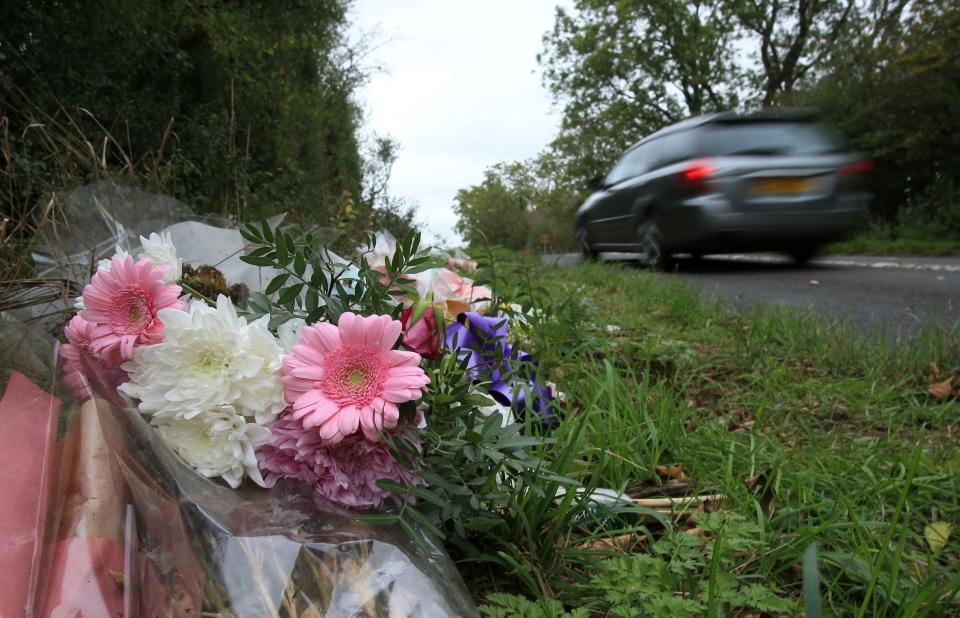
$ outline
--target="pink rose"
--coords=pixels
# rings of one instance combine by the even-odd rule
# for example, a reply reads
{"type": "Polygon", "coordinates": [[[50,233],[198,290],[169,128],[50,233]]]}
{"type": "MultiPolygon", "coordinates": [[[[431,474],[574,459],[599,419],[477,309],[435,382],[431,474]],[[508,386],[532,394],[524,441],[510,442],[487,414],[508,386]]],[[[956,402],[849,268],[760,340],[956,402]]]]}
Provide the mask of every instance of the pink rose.
{"type": "Polygon", "coordinates": [[[440,335],[434,308],[431,304],[419,318],[414,318],[414,313],[418,305],[414,305],[404,309],[400,319],[403,329],[403,344],[423,357],[435,361],[440,355],[440,335]]]}

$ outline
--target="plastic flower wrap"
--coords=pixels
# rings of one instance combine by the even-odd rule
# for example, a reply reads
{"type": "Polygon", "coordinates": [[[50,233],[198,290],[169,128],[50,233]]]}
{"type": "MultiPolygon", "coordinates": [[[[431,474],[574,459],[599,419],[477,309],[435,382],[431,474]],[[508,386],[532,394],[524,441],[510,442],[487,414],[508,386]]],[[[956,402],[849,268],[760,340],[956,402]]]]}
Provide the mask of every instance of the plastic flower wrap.
{"type": "Polygon", "coordinates": [[[144,559],[126,576],[124,603],[157,608],[153,615],[325,615],[473,615],[474,610],[456,571],[432,536],[467,536],[461,522],[495,518],[510,486],[534,486],[543,465],[523,449],[541,443],[537,437],[521,437],[513,416],[531,410],[550,419],[553,398],[537,383],[533,359],[509,343],[505,321],[461,309],[486,307],[490,292],[448,269],[435,269],[415,236],[389,246],[381,242],[382,271],[361,260],[353,267],[334,257],[309,234],[298,236],[265,224],[242,230],[249,245],[241,260],[261,270],[261,287],[239,301],[197,289],[187,273],[209,267],[183,263],[168,234],[141,235],[142,251],[135,257],[121,251],[100,268],[84,291],[83,308],[68,326],[61,356],[65,383],[82,399],[98,395],[95,406],[136,516],[124,530],[144,559]],[[460,318],[445,328],[445,312],[460,318]],[[405,308],[406,297],[426,299],[405,308]],[[478,393],[487,388],[497,404],[478,393]],[[469,455],[478,446],[485,458],[469,455]]]}

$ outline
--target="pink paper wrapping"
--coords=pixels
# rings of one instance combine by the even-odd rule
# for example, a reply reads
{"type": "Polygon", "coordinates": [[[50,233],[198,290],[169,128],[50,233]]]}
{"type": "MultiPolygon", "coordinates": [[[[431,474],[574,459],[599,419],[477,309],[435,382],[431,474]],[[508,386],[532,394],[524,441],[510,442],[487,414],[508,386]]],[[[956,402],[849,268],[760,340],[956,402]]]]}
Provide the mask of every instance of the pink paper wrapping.
{"type": "Polygon", "coordinates": [[[89,400],[81,406],[77,425],[79,444],[71,468],[71,475],[52,567],[47,583],[42,616],[46,618],[122,618],[125,586],[134,584],[126,581],[124,557],[124,517],[123,486],[115,470],[113,458],[102,431],[95,400],[89,400]]]}
{"type": "Polygon", "coordinates": [[[47,531],[52,536],[56,531],[58,476],[58,457],[61,445],[57,441],[57,427],[61,401],[42,390],[19,372],[13,372],[0,405],[0,450],[4,455],[3,498],[0,502],[0,570],[4,582],[0,589],[0,617],[33,615],[46,559],[50,556],[43,550],[49,541],[47,531]]]}

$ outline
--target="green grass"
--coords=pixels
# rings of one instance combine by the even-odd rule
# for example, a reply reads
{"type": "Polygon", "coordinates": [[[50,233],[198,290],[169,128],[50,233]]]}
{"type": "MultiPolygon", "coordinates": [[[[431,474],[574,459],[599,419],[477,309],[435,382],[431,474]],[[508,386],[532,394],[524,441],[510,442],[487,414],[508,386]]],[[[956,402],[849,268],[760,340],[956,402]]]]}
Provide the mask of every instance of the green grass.
{"type": "Polygon", "coordinates": [[[913,256],[960,256],[960,240],[952,239],[920,239],[904,238],[890,239],[864,235],[847,241],[826,246],[823,251],[824,254],[845,254],[913,256]]]}
{"type": "Polygon", "coordinates": [[[897,222],[889,223],[876,221],[869,228],[848,240],[826,246],[822,252],[829,254],[900,255],[933,256],[960,256],[960,239],[957,235],[955,225],[943,223],[931,223],[926,218],[906,211],[897,222]]]}
{"type": "Polygon", "coordinates": [[[525,531],[503,542],[512,568],[507,572],[464,565],[468,580],[490,616],[557,615],[558,607],[609,616],[800,614],[804,606],[804,577],[819,576],[820,587],[807,593],[823,606],[824,615],[863,616],[955,615],[960,609],[960,553],[955,534],[935,556],[924,537],[925,526],[938,520],[960,525],[960,403],[933,401],[926,392],[933,362],[946,374],[960,369],[960,339],[955,332],[927,331],[909,341],[893,342],[885,335],[868,336],[818,314],[771,308],[743,316],[705,299],[676,279],[619,264],[587,264],[569,270],[547,267],[513,254],[495,264],[497,287],[504,297],[527,305],[529,324],[512,326],[513,335],[540,358],[540,372],[567,394],[566,418],[556,433],[563,458],[553,456],[555,473],[574,476],[586,484],[637,493],[655,492],[667,480],[657,466],[681,466],[691,494],[722,493],[730,498],[719,507],[726,518],[720,525],[702,513],[697,520],[645,519],[635,510],[597,511],[571,524],[569,500],[546,509],[542,499],[516,509],[525,531]],[[816,545],[817,570],[804,569],[804,554],[816,545]],[[616,549],[597,546],[602,538],[617,538],[616,549]],[[709,532],[690,535],[690,527],[709,532]]]}

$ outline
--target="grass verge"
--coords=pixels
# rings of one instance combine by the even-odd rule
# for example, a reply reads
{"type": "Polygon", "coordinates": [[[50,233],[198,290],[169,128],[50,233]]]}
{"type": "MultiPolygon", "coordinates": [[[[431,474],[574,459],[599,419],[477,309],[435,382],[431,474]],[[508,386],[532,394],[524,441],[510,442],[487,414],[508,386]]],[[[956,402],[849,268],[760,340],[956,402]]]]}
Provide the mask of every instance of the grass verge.
{"type": "Polygon", "coordinates": [[[903,238],[891,239],[868,236],[860,236],[847,241],[826,246],[823,250],[824,254],[836,254],[849,255],[853,254],[870,255],[901,256],[960,256],[960,240],[946,239],[919,239],[903,238]]]}
{"type": "Polygon", "coordinates": [[[930,386],[960,372],[960,337],[940,330],[927,331],[904,343],[867,335],[813,313],[770,307],[743,316],[705,299],[676,279],[621,264],[587,264],[567,270],[544,266],[525,256],[489,257],[486,272],[504,297],[523,304],[528,323],[512,325],[512,334],[540,359],[540,372],[567,394],[566,418],[556,432],[563,454],[554,458],[554,472],[576,477],[588,487],[607,487],[637,497],[720,494],[728,498],[665,514],[646,508],[595,508],[568,533],[556,535],[557,522],[568,522],[568,501],[517,509],[518,521],[536,522],[536,529],[506,541],[500,551],[513,571],[464,566],[487,616],[611,615],[801,615],[830,615],[875,616],[954,615],[960,610],[960,548],[949,530],[960,524],[960,407],[955,394],[938,398],[929,393],[930,386]]]}

